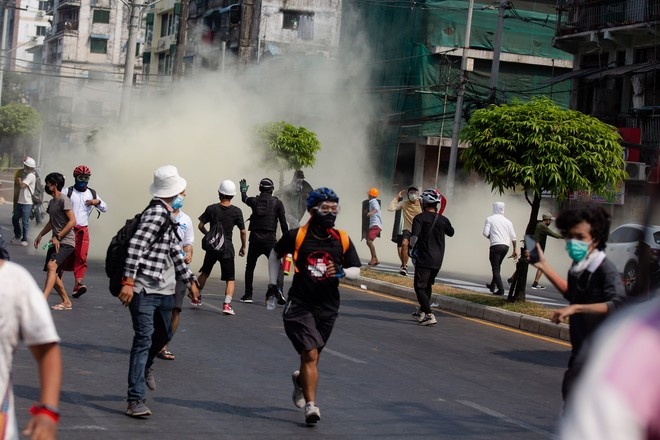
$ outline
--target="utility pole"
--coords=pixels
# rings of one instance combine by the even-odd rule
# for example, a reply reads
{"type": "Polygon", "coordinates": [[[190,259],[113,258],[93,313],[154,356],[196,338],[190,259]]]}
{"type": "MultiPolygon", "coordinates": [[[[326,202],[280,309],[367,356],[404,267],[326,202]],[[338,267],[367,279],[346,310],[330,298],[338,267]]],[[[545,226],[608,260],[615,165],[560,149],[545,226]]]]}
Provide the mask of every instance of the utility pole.
{"type": "Polygon", "coordinates": [[[5,3],[3,7],[2,24],[2,32],[0,44],[0,102],[1,102],[4,80],[4,73],[6,66],[6,45],[8,26],[8,9],[5,3]]]}
{"type": "Polygon", "coordinates": [[[133,79],[134,71],[136,46],[139,17],[143,3],[136,4],[136,0],[130,0],[130,17],[128,31],[128,38],[127,42],[123,81],[122,96],[120,108],[120,118],[122,122],[127,122],[129,117],[131,95],[133,86],[133,79]]]}
{"type": "Polygon", "coordinates": [[[179,23],[179,30],[177,39],[173,73],[174,77],[179,79],[183,77],[183,61],[185,53],[187,38],[189,7],[189,0],[181,0],[181,11],[179,23]]]}
{"type": "Polygon", "coordinates": [[[252,26],[254,14],[254,0],[243,0],[241,8],[241,19],[239,41],[238,58],[239,68],[244,70],[252,59],[252,26]]]}
{"type": "Polygon", "coordinates": [[[466,22],[465,39],[463,50],[461,65],[461,72],[459,88],[457,96],[451,146],[447,182],[447,188],[446,195],[449,200],[452,200],[454,191],[455,175],[458,151],[459,134],[460,132],[464,98],[467,66],[468,60],[468,50],[470,45],[471,27],[474,4],[474,0],[469,1],[468,13],[466,22]]]}
{"type": "Polygon", "coordinates": [[[508,0],[499,0],[498,7],[498,20],[493,45],[493,56],[491,70],[489,103],[493,104],[496,103],[497,97],[497,89],[499,73],[499,69],[501,50],[501,43],[503,31],[504,13],[508,6],[508,0]]]}

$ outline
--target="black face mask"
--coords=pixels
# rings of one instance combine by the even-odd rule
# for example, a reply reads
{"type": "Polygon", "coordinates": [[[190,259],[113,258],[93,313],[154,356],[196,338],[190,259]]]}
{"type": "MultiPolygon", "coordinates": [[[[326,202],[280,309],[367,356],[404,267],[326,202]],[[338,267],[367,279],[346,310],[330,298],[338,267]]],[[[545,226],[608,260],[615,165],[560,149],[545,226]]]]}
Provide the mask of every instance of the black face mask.
{"type": "Polygon", "coordinates": [[[312,220],[313,223],[324,229],[332,228],[335,226],[335,222],[338,214],[328,213],[324,215],[320,215],[317,213],[313,215],[312,220]]]}
{"type": "Polygon", "coordinates": [[[44,187],[44,191],[47,192],[45,193],[52,196],[53,193],[51,189],[50,185],[48,185],[44,187]]]}

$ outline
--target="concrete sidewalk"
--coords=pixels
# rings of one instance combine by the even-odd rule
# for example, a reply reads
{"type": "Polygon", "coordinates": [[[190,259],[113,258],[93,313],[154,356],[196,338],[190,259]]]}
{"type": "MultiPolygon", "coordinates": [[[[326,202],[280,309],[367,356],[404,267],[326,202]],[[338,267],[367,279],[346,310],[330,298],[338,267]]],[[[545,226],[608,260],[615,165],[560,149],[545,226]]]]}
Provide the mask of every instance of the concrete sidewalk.
{"type": "MultiPolygon", "coordinates": [[[[484,320],[539,335],[566,341],[570,341],[568,324],[554,324],[550,320],[508,311],[494,307],[486,306],[433,293],[431,303],[436,305],[438,309],[449,311],[453,313],[484,320]]],[[[367,278],[361,278],[355,281],[342,279],[343,283],[361,288],[416,301],[416,294],[412,288],[367,278]]]]}

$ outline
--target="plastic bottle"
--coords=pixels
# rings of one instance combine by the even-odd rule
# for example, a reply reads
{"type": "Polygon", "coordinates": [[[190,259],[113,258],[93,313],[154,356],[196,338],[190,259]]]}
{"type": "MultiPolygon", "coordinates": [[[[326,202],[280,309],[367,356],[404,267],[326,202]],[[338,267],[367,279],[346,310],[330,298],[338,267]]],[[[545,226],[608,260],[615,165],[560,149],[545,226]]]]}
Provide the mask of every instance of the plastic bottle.
{"type": "Polygon", "coordinates": [[[271,311],[275,309],[276,305],[276,296],[274,295],[270,295],[272,296],[269,296],[266,302],[266,306],[267,310],[271,311]]]}
{"type": "Polygon", "coordinates": [[[46,242],[42,247],[42,250],[46,250],[50,248],[53,245],[52,241],[50,241],[46,242]]]}
{"type": "Polygon", "coordinates": [[[291,254],[286,254],[282,263],[283,274],[288,277],[291,273],[291,268],[293,260],[293,255],[291,254]]]}

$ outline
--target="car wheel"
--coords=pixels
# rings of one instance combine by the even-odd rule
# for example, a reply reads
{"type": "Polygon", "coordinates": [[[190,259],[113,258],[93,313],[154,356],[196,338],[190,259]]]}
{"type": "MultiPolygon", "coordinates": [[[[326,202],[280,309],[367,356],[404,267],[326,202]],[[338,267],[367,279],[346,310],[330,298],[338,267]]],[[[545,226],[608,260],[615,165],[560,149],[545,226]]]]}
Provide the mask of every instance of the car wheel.
{"type": "Polygon", "coordinates": [[[626,264],[623,274],[622,280],[624,284],[625,290],[628,295],[634,292],[636,287],[638,275],[638,265],[636,261],[631,261],[626,264]]]}

